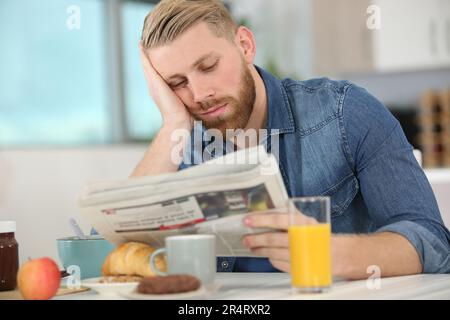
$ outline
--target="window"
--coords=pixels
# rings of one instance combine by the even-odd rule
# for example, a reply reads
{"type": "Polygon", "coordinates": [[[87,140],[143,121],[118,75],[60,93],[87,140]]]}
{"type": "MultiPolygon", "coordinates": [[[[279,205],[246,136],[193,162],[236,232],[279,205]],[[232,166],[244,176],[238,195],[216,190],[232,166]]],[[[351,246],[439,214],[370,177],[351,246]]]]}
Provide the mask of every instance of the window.
{"type": "Polygon", "coordinates": [[[1,41],[0,64],[0,147],[39,145],[62,145],[95,144],[135,140],[149,140],[158,130],[161,124],[159,112],[149,96],[140,63],[137,45],[145,17],[157,1],[91,0],[0,0],[0,37],[1,41]],[[74,6],[80,9],[80,28],[70,29],[66,23],[73,12],[67,9],[74,6]],[[113,47],[108,39],[115,36],[111,23],[115,24],[122,33],[120,41],[123,46],[113,47]],[[118,135],[114,116],[125,120],[125,130],[118,135]],[[115,74],[111,72],[117,63],[111,56],[123,58],[121,72],[115,74]],[[121,99],[116,99],[114,83],[121,83],[121,99]],[[119,104],[119,108],[114,108],[114,104],[119,104]]]}
{"type": "Polygon", "coordinates": [[[106,102],[105,71],[105,48],[103,44],[104,22],[104,2],[99,0],[70,1],[64,0],[47,0],[33,1],[1,0],[0,5],[0,35],[2,49],[0,53],[0,145],[60,144],[75,143],[101,143],[108,140],[108,127],[106,102]],[[68,15],[67,10],[72,4],[81,8],[81,29],[69,30],[66,23],[68,15]]]}
{"type": "Polygon", "coordinates": [[[131,1],[125,1],[122,6],[122,24],[124,64],[124,84],[127,127],[129,138],[133,140],[147,140],[156,134],[161,125],[161,116],[155,103],[152,101],[148,91],[141,65],[138,48],[138,43],[140,39],[144,20],[146,16],[154,6],[154,4],[131,1]]]}

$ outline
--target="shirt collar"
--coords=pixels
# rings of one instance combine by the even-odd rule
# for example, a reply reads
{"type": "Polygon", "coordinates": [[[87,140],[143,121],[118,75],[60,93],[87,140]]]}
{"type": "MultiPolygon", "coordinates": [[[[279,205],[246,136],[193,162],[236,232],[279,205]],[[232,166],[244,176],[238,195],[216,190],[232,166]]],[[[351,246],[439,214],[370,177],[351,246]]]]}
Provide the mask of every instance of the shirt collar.
{"type": "Polygon", "coordinates": [[[291,133],[295,131],[295,123],[293,117],[291,108],[284,88],[281,81],[270,73],[259,67],[255,66],[263,81],[265,86],[267,99],[267,128],[271,136],[272,134],[272,129],[278,129],[278,133],[291,133]]]}

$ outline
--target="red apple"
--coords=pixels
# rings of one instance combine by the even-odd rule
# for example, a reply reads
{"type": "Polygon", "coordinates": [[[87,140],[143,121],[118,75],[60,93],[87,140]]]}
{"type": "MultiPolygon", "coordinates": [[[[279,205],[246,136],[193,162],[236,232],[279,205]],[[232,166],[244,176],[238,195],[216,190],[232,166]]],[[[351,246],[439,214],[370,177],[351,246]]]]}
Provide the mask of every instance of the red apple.
{"type": "Polygon", "coordinates": [[[18,287],[24,299],[31,300],[42,300],[49,299],[55,295],[60,285],[61,278],[59,269],[56,263],[52,259],[45,257],[28,261],[21,266],[18,272],[17,279],[18,287]]]}

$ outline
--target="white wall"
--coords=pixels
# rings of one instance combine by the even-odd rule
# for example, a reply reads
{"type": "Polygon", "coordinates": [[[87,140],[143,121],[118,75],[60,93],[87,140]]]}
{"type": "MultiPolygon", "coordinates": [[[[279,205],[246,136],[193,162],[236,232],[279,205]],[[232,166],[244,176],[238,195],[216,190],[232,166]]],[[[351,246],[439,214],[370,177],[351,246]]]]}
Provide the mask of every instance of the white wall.
{"type": "MultiPolygon", "coordinates": [[[[342,74],[338,75],[328,74],[316,74],[313,69],[315,54],[313,50],[313,25],[312,0],[285,0],[281,1],[265,0],[227,0],[231,5],[234,16],[238,18],[246,17],[251,20],[251,28],[255,34],[257,45],[257,54],[255,63],[261,66],[265,65],[269,57],[275,58],[281,72],[286,75],[302,79],[325,76],[351,81],[365,88],[389,107],[417,108],[421,94],[428,89],[440,89],[450,87],[450,68],[434,68],[419,70],[413,68],[408,71],[402,71],[383,73],[378,72],[342,74]]],[[[394,38],[396,42],[402,40],[408,41],[412,40],[405,36],[401,39],[394,38]]],[[[401,58],[411,58],[400,54],[401,58]]]]}
{"type": "Polygon", "coordinates": [[[447,228],[450,229],[450,169],[427,169],[425,171],[429,180],[431,184],[439,206],[442,217],[447,228]]]}
{"type": "Polygon", "coordinates": [[[15,220],[17,224],[16,238],[19,243],[19,254],[21,263],[28,257],[50,256],[57,260],[56,238],[73,235],[68,223],[69,217],[74,217],[87,234],[90,230],[90,226],[81,218],[77,205],[77,198],[84,185],[89,181],[105,179],[120,179],[128,177],[134,167],[145,153],[145,146],[117,146],[113,147],[97,147],[81,149],[16,150],[0,151],[0,220],[15,220]]]}
{"type": "MultiPolygon", "coordinates": [[[[0,151],[0,220],[13,220],[17,221],[18,228],[16,236],[20,246],[20,261],[23,262],[28,257],[50,256],[57,260],[56,239],[60,237],[73,235],[67,221],[71,217],[76,218],[85,232],[89,232],[90,226],[80,217],[76,202],[79,192],[88,181],[106,179],[120,179],[128,177],[134,167],[142,157],[146,148],[142,146],[117,146],[113,147],[97,147],[81,149],[16,150],[0,151]]],[[[428,174],[439,202],[446,225],[450,227],[450,170],[429,170],[428,174]]]]}
{"type": "Polygon", "coordinates": [[[285,75],[292,77],[304,79],[310,77],[313,73],[313,54],[311,49],[312,43],[312,13],[311,15],[312,6],[310,0],[283,0],[282,2],[270,0],[228,0],[234,17],[239,18],[245,18],[250,20],[252,32],[254,32],[257,44],[257,53],[255,63],[262,67],[266,64],[269,58],[275,59],[279,69],[285,75]]]}

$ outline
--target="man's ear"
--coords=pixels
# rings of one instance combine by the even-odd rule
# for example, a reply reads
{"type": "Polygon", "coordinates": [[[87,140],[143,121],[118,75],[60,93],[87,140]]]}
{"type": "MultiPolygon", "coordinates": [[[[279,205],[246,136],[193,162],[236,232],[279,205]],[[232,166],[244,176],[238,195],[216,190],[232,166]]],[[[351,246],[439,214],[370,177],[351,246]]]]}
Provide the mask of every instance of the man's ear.
{"type": "Polygon", "coordinates": [[[243,55],[245,61],[249,64],[253,64],[254,59],[256,54],[256,44],[254,36],[251,30],[244,26],[239,26],[236,32],[235,39],[235,43],[243,55]]]}

